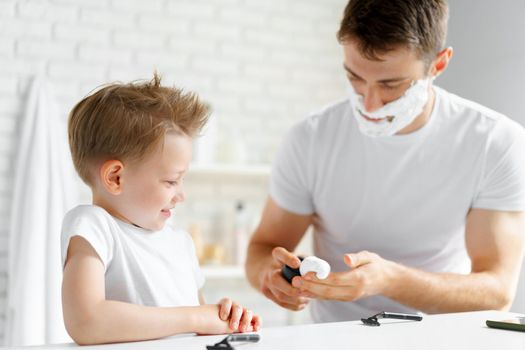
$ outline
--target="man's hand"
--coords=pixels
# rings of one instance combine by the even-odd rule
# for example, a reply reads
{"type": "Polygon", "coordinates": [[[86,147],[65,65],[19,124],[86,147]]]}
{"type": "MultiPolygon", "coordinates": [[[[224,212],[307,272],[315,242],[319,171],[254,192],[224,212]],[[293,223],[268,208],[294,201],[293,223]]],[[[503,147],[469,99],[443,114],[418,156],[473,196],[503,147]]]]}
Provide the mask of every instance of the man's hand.
{"type": "Polygon", "coordinates": [[[281,208],[270,197],[267,202],[258,228],[252,236],[248,249],[246,264],[246,274],[250,284],[260,291],[268,298],[281,306],[291,310],[302,310],[307,304],[309,299],[300,296],[298,289],[291,286],[281,275],[281,270],[284,264],[297,269],[300,265],[300,260],[292,253],[303,237],[307,229],[313,222],[313,215],[299,215],[281,208]]]}
{"type": "Polygon", "coordinates": [[[273,263],[268,268],[263,271],[261,282],[261,290],[264,295],[279,305],[288,309],[296,311],[304,309],[309,302],[308,298],[300,296],[300,290],[293,287],[282,277],[281,270],[284,265],[287,265],[293,268],[299,268],[301,262],[298,257],[281,247],[277,247],[272,250],[273,263]]]}
{"type": "Polygon", "coordinates": [[[261,320],[258,315],[254,315],[252,311],[241,306],[228,298],[223,298],[219,303],[219,312],[218,310],[219,318],[223,321],[227,321],[229,326],[230,330],[234,332],[251,332],[258,331],[261,326],[261,320]]]}
{"type": "Polygon", "coordinates": [[[315,273],[311,272],[302,277],[294,277],[292,284],[301,291],[300,295],[307,297],[329,300],[346,301],[352,301],[373,295],[386,294],[390,281],[392,281],[392,269],[390,268],[394,263],[381,258],[379,255],[367,251],[363,251],[355,254],[346,254],[344,257],[345,264],[349,267],[349,271],[331,273],[325,280],[320,280],[315,277],[315,273]]]}

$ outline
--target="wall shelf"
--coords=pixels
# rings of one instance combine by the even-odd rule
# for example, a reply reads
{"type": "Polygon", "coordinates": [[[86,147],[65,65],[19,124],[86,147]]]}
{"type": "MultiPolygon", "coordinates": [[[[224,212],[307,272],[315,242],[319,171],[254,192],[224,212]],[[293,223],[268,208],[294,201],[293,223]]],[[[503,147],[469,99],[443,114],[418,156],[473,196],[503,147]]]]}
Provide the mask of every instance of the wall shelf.
{"type": "Polygon", "coordinates": [[[244,267],[240,265],[201,265],[201,269],[206,279],[236,279],[245,278],[244,267]]]}
{"type": "Polygon", "coordinates": [[[189,169],[188,176],[239,176],[267,178],[270,174],[272,166],[264,164],[254,165],[232,164],[203,164],[193,163],[189,169]]]}

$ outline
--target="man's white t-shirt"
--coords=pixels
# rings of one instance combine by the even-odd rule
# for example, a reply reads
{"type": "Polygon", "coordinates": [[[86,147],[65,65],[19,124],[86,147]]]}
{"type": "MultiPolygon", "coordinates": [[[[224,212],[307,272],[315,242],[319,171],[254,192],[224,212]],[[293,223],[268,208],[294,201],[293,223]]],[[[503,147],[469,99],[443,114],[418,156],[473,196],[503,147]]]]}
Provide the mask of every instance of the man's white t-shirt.
{"type": "MultiPolygon", "coordinates": [[[[367,250],[378,254],[383,258],[430,272],[448,272],[465,274],[470,272],[470,262],[465,245],[465,227],[467,214],[471,208],[507,211],[525,211],[525,131],[519,124],[500,114],[435,87],[436,99],[430,119],[424,127],[410,134],[373,138],[361,135],[347,100],[331,105],[294,126],[285,138],[274,163],[270,185],[270,197],[283,209],[302,215],[315,214],[314,254],[330,263],[333,271],[348,271],[343,261],[344,254],[367,250]]],[[[416,312],[411,309],[383,296],[373,296],[353,302],[313,300],[311,310],[314,321],[323,322],[360,319],[381,311],[398,312],[416,312]]]]}
{"type": "Polygon", "coordinates": [[[106,299],[148,306],[167,307],[199,305],[198,291],[204,285],[204,277],[200,270],[191,237],[183,230],[175,230],[167,226],[159,231],[149,231],[124,222],[115,218],[102,208],[94,205],[81,205],[68,212],[63,221],[61,240],[62,265],[64,265],[70,240],[73,236],[80,236],[87,240],[99,256],[105,268],[105,285],[106,299]]]}

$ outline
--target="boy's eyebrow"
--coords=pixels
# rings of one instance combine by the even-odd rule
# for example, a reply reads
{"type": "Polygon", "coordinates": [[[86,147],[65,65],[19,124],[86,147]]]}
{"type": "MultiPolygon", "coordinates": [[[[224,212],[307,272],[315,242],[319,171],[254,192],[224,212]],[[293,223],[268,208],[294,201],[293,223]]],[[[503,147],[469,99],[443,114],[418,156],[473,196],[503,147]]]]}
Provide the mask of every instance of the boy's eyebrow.
{"type": "Polygon", "coordinates": [[[183,169],[173,169],[173,171],[168,171],[168,175],[179,175],[183,174],[188,170],[185,168],[181,168],[183,169]]]}
{"type": "MultiPolygon", "coordinates": [[[[399,78],[394,78],[384,79],[377,81],[380,83],[388,83],[404,81],[410,79],[407,77],[397,77],[399,78]]],[[[354,72],[348,67],[347,68],[346,64],[343,64],[343,68],[349,73],[357,78],[361,80],[365,80],[362,78],[354,72]]]]}

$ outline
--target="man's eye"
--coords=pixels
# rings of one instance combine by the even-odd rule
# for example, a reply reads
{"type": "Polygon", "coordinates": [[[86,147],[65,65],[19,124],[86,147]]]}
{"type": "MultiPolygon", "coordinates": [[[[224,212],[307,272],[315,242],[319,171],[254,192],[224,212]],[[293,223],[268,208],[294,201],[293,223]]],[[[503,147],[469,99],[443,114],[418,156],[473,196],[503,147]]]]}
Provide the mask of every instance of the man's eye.
{"type": "Polygon", "coordinates": [[[400,85],[391,85],[386,84],[382,85],[383,88],[387,90],[393,90],[398,89],[400,85]]]}
{"type": "Polygon", "coordinates": [[[166,181],[169,185],[174,186],[178,184],[178,182],[176,181],[166,181]]]}

